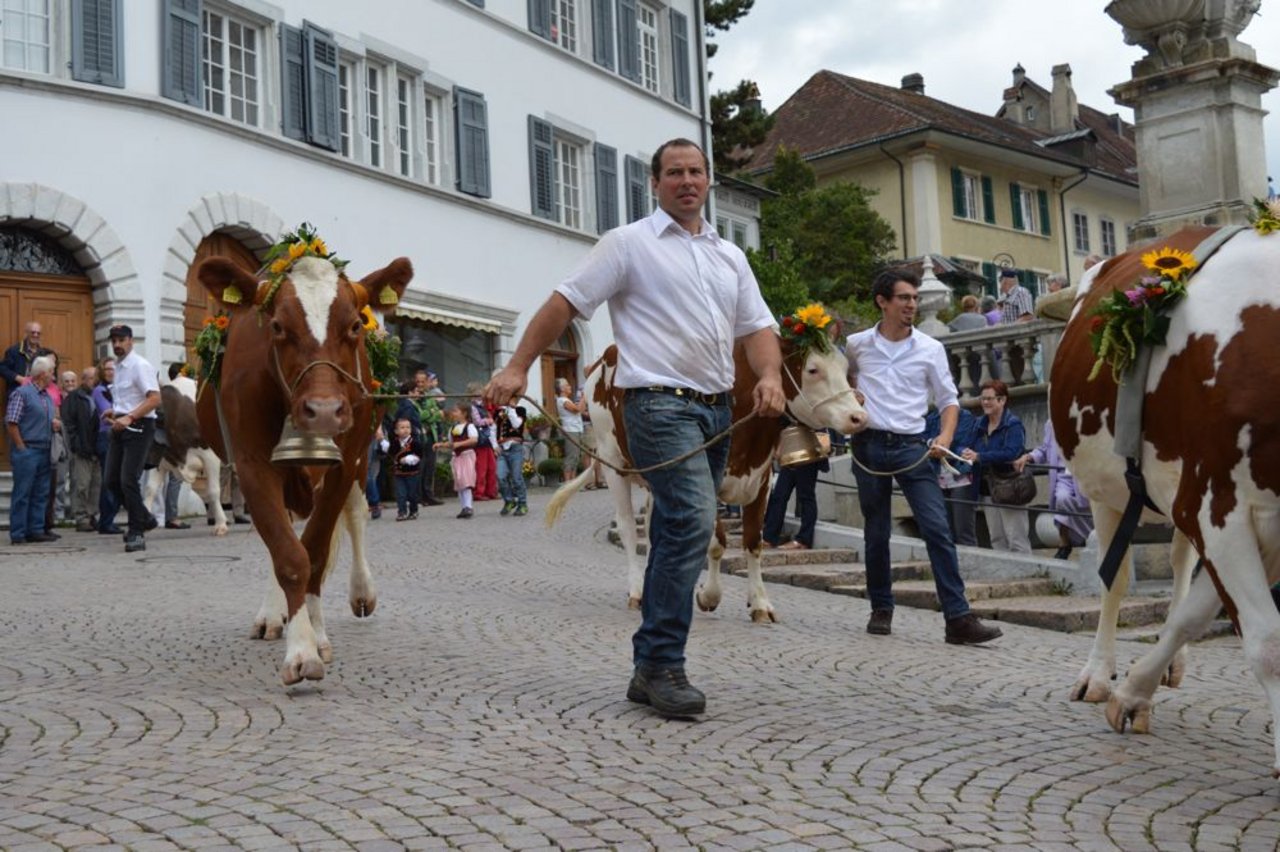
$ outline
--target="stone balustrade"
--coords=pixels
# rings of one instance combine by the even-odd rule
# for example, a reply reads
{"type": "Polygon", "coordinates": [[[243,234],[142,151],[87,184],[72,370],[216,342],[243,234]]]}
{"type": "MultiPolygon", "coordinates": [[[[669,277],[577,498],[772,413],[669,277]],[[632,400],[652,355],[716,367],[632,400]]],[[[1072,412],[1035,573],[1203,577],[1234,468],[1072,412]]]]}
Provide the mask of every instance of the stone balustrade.
{"type": "Polygon", "coordinates": [[[1000,379],[1008,385],[1013,395],[1043,394],[1049,371],[1064,324],[1058,321],[1037,319],[1031,322],[992,326],[977,330],[950,334],[939,338],[947,350],[953,376],[963,401],[973,401],[978,395],[982,383],[990,379],[1000,379]]]}

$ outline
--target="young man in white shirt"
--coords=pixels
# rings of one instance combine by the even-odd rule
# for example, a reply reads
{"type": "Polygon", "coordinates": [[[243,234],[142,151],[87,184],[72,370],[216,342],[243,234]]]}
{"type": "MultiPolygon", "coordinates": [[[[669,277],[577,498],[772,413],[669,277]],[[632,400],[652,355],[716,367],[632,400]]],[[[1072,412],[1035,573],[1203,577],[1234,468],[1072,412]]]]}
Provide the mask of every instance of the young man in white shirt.
{"type": "Polygon", "coordinates": [[[106,415],[112,424],[106,465],[104,485],[117,493],[128,511],[128,529],[125,535],[125,551],[132,552],[145,550],[144,534],[157,525],[156,519],[145,506],[140,484],[140,478],[155,432],[155,410],[161,402],[156,371],[142,356],[133,351],[133,333],[128,325],[117,325],[110,328],[109,338],[116,360],[115,379],[111,387],[113,408],[106,415]]]}

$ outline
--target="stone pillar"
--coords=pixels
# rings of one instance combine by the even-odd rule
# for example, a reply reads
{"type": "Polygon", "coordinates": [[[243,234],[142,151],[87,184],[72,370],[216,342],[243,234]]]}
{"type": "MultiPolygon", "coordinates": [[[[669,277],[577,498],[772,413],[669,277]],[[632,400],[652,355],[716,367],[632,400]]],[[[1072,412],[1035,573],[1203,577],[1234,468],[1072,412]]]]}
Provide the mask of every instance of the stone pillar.
{"type": "Polygon", "coordinates": [[[940,250],[942,245],[941,222],[938,199],[943,197],[939,179],[938,165],[934,149],[930,147],[923,147],[910,153],[910,175],[912,199],[913,225],[910,244],[913,251],[923,255],[940,250]]]}
{"type": "Polygon", "coordinates": [[[1256,12],[1262,0],[1112,0],[1105,12],[1124,26],[1125,42],[1143,46],[1149,53],[1132,66],[1132,78],[1109,91],[1118,103],[1134,108],[1139,178],[1141,215],[1129,237],[1135,240],[1150,239],[1193,224],[1220,225],[1246,222],[1253,197],[1264,197],[1267,191],[1261,95],[1280,82],[1280,71],[1257,63],[1254,49],[1236,38],[1256,12]]]}

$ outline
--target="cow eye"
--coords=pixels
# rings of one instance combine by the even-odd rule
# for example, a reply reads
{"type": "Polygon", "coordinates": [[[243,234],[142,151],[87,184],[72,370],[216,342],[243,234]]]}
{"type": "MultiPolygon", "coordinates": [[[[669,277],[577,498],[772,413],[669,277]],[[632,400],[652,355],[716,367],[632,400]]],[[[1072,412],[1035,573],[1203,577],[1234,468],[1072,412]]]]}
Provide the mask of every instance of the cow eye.
{"type": "Polygon", "coordinates": [[[270,326],[272,334],[278,339],[282,339],[285,335],[285,331],[283,326],[277,319],[272,319],[270,326]]]}
{"type": "Polygon", "coordinates": [[[360,331],[363,327],[363,323],[359,320],[354,320],[350,328],[350,333],[353,338],[358,337],[360,331]]]}

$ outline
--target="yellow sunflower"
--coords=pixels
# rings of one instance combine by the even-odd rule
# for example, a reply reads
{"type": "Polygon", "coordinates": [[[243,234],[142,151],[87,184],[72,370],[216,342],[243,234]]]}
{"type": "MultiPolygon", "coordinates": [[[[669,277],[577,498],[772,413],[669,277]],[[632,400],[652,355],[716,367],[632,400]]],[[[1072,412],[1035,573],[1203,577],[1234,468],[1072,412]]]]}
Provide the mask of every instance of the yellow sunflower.
{"type": "Polygon", "coordinates": [[[273,261],[270,267],[270,272],[274,275],[282,274],[290,267],[291,259],[287,257],[281,257],[273,261]]]}
{"type": "Polygon", "coordinates": [[[318,237],[315,237],[310,244],[310,250],[316,255],[320,257],[326,257],[328,253],[326,245],[322,239],[318,237]]]}
{"type": "Polygon", "coordinates": [[[301,242],[295,242],[290,245],[288,251],[288,257],[292,260],[296,259],[302,256],[307,252],[308,244],[301,242]]]}
{"type": "Polygon", "coordinates": [[[1142,256],[1142,264],[1152,272],[1163,275],[1175,280],[1195,268],[1199,264],[1190,253],[1176,249],[1166,247],[1159,250],[1147,253],[1142,256]]]}
{"type": "Polygon", "coordinates": [[[375,331],[378,327],[377,319],[369,307],[366,306],[361,309],[360,314],[364,320],[364,329],[370,332],[375,331]]]}
{"type": "Polygon", "coordinates": [[[818,303],[813,303],[795,312],[796,318],[808,326],[819,329],[825,328],[831,322],[831,317],[826,312],[824,307],[818,303]]]}

